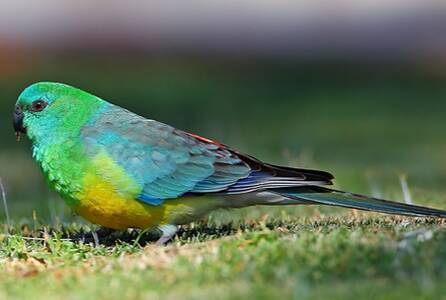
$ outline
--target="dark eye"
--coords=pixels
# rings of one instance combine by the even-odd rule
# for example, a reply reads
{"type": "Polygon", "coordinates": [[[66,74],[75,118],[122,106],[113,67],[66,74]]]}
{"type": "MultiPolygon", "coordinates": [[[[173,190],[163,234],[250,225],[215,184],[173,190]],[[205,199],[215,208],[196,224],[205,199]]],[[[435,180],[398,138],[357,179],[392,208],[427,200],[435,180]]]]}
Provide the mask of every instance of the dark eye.
{"type": "Polygon", "coordinates": [[[47,105],[47,103],[45,101],[41,100],[37,100],[33,102],[31,106],[31,111],[35,112],[39,112],[43,110],[47,105]]]}

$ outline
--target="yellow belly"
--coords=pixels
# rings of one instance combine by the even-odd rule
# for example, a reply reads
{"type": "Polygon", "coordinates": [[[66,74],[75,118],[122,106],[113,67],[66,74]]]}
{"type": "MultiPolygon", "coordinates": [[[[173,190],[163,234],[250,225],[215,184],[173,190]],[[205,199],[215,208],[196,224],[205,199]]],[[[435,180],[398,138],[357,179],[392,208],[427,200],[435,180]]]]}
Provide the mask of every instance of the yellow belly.
{"type": "Polygon", "coordinates": [[[114,229],[137,228],[143,229],[156,227],[161,224],[174,224],[178,225],[191,222],[201,217],[210,211],[219,207],[220,200],[213,197],[183,197],[175,199],[167,200],[161,205],[156,206],[150,205],[134,199],[132,195],[124,196],[118,193],[114,186],[98,177],[95,176],[85,181],[86,185],[82,193],[78,195],[79,203],[74,209],[76,213],[91,222],[105,227],[114,229]]]}
{"type": "Polygon", "coordinates": [[[202,217],[212,210],[218,208],[219,201],[215,198],[197,197],[184,197],[165,201],[164,204],[157,206],[148,205],[133,199],[127,199],[114,195],[109,194],[104,197],[94,197],[88,196],[82,199],[81,203],[75,207],[75,212],[90,222],[109,228],[115,229],[138,228],[142,229],[153,228],[162,224],[170,224],[179,225],[189,223],[202,217]]]}

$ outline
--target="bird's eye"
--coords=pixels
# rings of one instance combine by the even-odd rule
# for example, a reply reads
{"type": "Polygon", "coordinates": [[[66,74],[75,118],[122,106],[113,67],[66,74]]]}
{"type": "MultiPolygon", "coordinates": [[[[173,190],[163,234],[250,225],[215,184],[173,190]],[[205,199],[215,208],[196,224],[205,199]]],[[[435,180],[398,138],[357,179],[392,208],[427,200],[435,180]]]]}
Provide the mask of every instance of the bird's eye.
{"type": "Polygon", "coordinates": [[[47,103],[45,101],[41,100],[37,100],[33,102],[31,107],[31,111],[35,112],[39,112],[43,110],[47,105],[47,103]]]}

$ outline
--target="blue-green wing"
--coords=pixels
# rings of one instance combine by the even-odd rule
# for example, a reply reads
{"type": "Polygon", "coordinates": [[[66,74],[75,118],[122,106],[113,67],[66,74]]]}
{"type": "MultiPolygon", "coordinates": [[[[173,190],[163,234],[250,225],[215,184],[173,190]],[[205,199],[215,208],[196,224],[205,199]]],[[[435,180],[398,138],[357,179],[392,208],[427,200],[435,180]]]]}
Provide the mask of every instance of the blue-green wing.
{"type": "MultiPolygon", "coordinates": [[[[117,106],[109,105],[95,119],[84,127],[82,131],[82,138],[85,144],[86,155],[90,157],[97,155],[100,151],[104,151],[136,181],[141,188],[141,193],[138,197],[139,200],[156,205],[167,199],[176,198],[188,193],[203,193],[223,191],[241,179],[248,177],[251,171],[250,166],[241,160],[238,156],[218,145],[200,140],[193,136],[167,125],[141,117],[117,106]]],[[[99,170],[100,176],[108,176],[99,170]]]]}

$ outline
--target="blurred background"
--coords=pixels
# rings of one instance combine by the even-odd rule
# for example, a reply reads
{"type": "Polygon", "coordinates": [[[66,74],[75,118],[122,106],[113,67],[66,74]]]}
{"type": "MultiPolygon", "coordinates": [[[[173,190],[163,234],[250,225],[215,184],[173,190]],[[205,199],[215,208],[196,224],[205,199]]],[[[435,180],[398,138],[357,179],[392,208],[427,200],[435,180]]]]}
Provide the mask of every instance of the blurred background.
{"type": "MultiPolygon", "coordinates": [[[[34,209],[42,219],[63,218],[65,211],[63,202],[49,192],[37,165],[32,161],[29,141],[16,142],[11,124],[11,116],[17,96],[27,85],[39,81],[57,81],[76,86],[140,114],[219,141],[274,163],[325,169],[336,174],[338,187],[356,192],[392,197],[401,201],[399,176],[405,173],[416,203],[422,204],[426,197],[446,192],[446,138],[445,134],[446,100],[446,1],[376,0],[332,0],[328,1],[278,0],[173,1],[33,1],[0,1],[0,173],[12,217],[17,220],[31,216],[34,209]]],[[[437,205],[446,209],[446,199],[437,205]]],[[[0,208],[0,218],[4,218],[4,210],[0,208]]]]}

